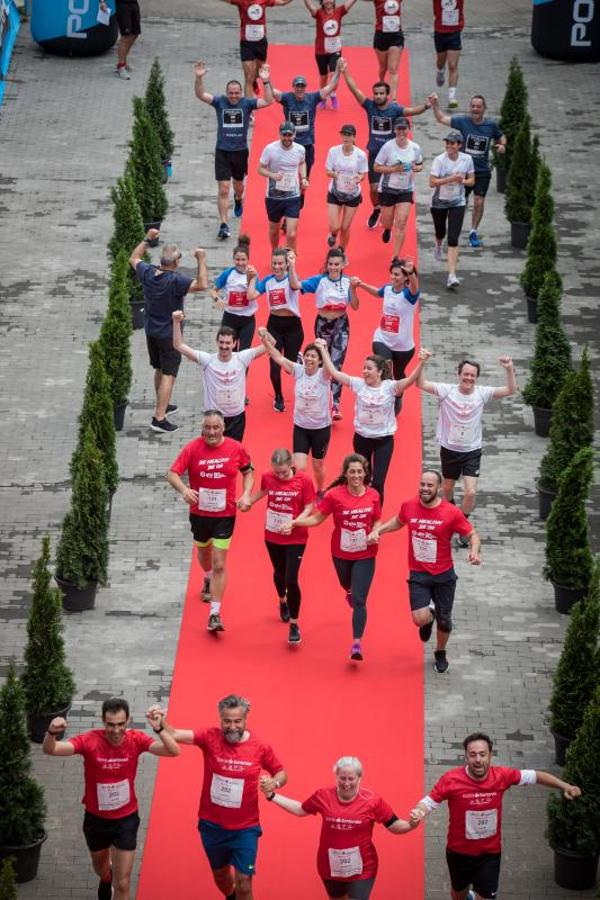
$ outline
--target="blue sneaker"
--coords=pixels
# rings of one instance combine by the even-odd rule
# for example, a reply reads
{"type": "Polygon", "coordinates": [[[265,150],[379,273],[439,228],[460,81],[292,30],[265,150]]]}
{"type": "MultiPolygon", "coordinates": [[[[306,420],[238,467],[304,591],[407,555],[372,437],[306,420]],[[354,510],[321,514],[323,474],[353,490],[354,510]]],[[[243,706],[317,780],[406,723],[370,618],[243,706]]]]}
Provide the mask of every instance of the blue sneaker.
{"type": "Polygon", "coordinates": [[[242,217],[243,211],[243,197],[234,197],[234,216],[238,218],[242,217]]]}
{"type": "Polygon", "coordinates": [[[472,230],[469,234],[469,242],[471,247],[475,248],[479,248],[483,246],[483,242],[479,238],[476,231],[472,230]]]}

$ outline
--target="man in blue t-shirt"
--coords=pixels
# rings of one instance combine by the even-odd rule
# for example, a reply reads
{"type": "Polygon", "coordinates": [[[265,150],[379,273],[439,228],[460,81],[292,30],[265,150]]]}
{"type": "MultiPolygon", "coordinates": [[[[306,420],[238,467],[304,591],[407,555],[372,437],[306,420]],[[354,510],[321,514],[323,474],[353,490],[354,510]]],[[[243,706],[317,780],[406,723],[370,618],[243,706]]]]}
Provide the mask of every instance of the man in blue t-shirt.
{"type": "Polygon", "coordinates": [[[175,244],[162,245],[159,266],[144,262],[143,257],[151,241],[158,239],[159,230],[150,228],[146,237],[133,251],[129,261],[143,287],[144,297],[144,324],[150,363],[155,370],[154,383],[156,395],[156,404],[150,428],[157,433],[170,433],[179,429],[166,418],[167,412],[175,412],[178,407],[170,402],[182,355],[173,348],[172,311],[183,309],[183,298],[187,293],[208,290],[208,279],[204,248],[196,248],[194,255],[197,261],[197,273],[194,279],[177,272],[182,253],[175,244]]]}
{"type": "Polygon", "coordinates": [[[244,181],[248,171],[248,131],[254,111],[270,105],[274,100],[269,77],[271,68],[266,63],[261,66],[259,74],[264,86],[264,99],[248,98],[242,96],[242,84],[235,79],[227,82],[224,95],[212,95],[204,89],[204,76],[208,70],[206,64],[200,60],[195,66],[195,93],[198,99],[214,108],[217,118],[217,140],[215,154],[215,178],[218,184],[217,206],[220,218],[220,225],[217,237],[223,241],[231,236],[228,224],[230,184],[233,180],[234,200],[234,215],[238,218],[242,216],[243,210],[244,181]]]}
{"type": "Polygon", "coordinates": [[[372,229],[376,227],[381,212],[378,196],[378,186],[380,175],[374,171],[374,161],[381,147],[388,141],[395,138],[393,124],[396,119],[421,114],[431,107],[429,100],[412,107],[402,105],[390,100],[391,87],[387,82],[380,81],[373,84],[373,95],[372,99],[366,97],[364,93],[358,88],[346,65],[342,70],[349,88],[351,92],[367,114],[369,133],[367,145],[369,172],[370,197],[373,209],[367,221],[368,227],[372,229]]]}
{"type": "Polygon", "coordinates": [[[505,153],[506,139],[495,119],[485,116],[486,102],[482,95],[474,95],[470,102],[470,115],[446,115],[441,110],[438,96],[434,93],[427,98],[431,103],[437,121],[460,132],[463,138],[461,150],[472,157],[475,171],[475,183],[473,187],[466,187],[465,192],[466,198],[473,190],[474,198],[472,216],[472,225],[469,235],[470,246],[477,248],[484,245],[478,235],[478,229],[483,216],[485,199],[491,179],[491,169],[489,159],[489,152],[493,143],[497,153],[505,153]]]}

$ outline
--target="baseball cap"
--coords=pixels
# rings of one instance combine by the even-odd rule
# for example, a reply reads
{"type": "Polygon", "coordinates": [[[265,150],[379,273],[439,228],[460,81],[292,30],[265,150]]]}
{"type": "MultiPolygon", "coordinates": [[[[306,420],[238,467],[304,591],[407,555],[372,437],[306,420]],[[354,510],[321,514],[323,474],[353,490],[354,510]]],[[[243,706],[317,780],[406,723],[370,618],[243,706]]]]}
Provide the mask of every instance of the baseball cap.
{"type": "Polygon", "coordinates": [[[408,119],[404,117],[399,117],[394,120],[394,130],[401,127],[408,129],[410,128],[410,123],[408,119]]]}
{"type": "Polygon", "coordinates": [[[307,82],[305,77],[300,75],[293,78],[292,85],[293,87],[298,86],[307,86],[307,82]]]}
{"type": "Polygon", "coordinates": [[[343,124],[340,130],[340,134],[356,135],[356,129],[354,125],[350,124],[343,124]]]}
{"type": "Polygon", "coordinates": [[[281,124],[279,128],[280,134],[290,134],[295,135],[296,131],[295,126],[290,122],[286,121],[281,124]]]}
{"type": "Polygon", "coordinates": [[[463,138],[461,132],[453,130],[448,133],[444,139],[445,142],[452,142],[463,143],[463,138]]]}

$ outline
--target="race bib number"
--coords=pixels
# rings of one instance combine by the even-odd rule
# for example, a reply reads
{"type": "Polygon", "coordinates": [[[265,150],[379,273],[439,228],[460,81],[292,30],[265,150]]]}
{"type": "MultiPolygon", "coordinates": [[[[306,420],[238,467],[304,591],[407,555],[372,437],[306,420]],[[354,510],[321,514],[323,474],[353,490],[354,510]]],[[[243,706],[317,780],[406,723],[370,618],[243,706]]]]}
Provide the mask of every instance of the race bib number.
{"type": "Polygon", "coordinates": [[[420,562],[429,563],[435,563],[437,559],[437,541],[434,539],[424,539],[413,535],[412,538],[412,546],[415,559],[420,562]]]}
{"type": "Polygon", "coordinates": [[[357,187],[355,176],[343,173],[338,173],[336,176],[336,187],[339,193],[348,195],[356,193],[357,187]]]}
{"type": "Polygon", "coordinates": [[[371,427],[380,427],[385,425],[386,413],[385,408],[380,405],[368,405],[364,403],[360,403],[358,419],[361,424],[371,427]]]}
{"type": "Polygon", "coordinates": [[[275,533],[281,533],[283,527],[291,523],[293,517],[291,513],[284,513],[267,508],[266,521],[266,530],[275,533]]]}
{"type": "Polygon", "coordinates": [[[222,124],[223,128],[243,128],[243,109],[230,109],[223,109],[222,114],[222,124]]]}
{"type": "Polygon", "coordinates": [[[294,126],[297,132],[305,132],[309,130],[309,114],[308,110],[298,111],[291,110],[289,114],[290,116],[290,121],[294,126]]]}
{"type": "Polygon", "coordinates": [[[400,16],[394,16],[386,15],[382,17],[382,31],[386,33],[396,33],[400,31],[400,16]]]}
{"type": "Polygon", "coordinates": [[[362,528],[356,530],[352,530],[341,528],[340,549],[345,552],[351,553],[360,552],[367,550],[367,535],[366,530],[362,528]]]}
{"type": "Polygon", "coordinates": [[[474,435],[474,426],[470,424],[455,423],[450,426],[448,438],[449,442],[454,445],[468,447],[473,443],[474,435]]]}
{"type": "Polygon", "coordinates": [[[446,201],[451,201],[459,199],[461,195],[461,185],[458,183],[447,183],[439,186],[439,199],[446,201]]]}
{"type": "Polygon", "coordinates": [[[247,307],[249,303],[246,291],[234,291],[229,291],[228,300],[228,305],[231,307],[238,308],[247,307]]]}
{"type": "Polygon", "coordinates": [[[346,301],[340,299],[339,295],[333,295],[324,297],[323,308],[332,311],[341,311],[346,309],[347,303],[346,301]]]}
{"type": "Polygon", "coordinates": [[[283,173],[283,177],[277,183],[277,190],[284,192],[297,192],[299,188],[298,176],[296,172],[288,173],[283,173]]]}
{"type": "Polygon", "coordinates": [[[483,135],[468,133],[465,144],[465,151],[472,156],[484,156],[487,154],[489,143],[489,138],[483,135]]]}
{"type": "Polygon", "coordinates": [[[341,39],[338,35],[334,37],[324,37],[324,46],[325,52],[329,54],[336,53],[341,51],[341,39]]]}
{"type": "Polygon", "coordinates": [[[265,36],[265,26],[262,24],[246,24],[245,29],[245,39],[248,41],[252,41],[254,42],[262,40],[265,36]]]}
{"type": "Polygon", "coordinates": [[[371,131],[375,136],[391,135],[392,131],[392,121],[390,117],[384,116],[373,116],[371,120],[371,131]]]}
{"type": "Polygon", "coordinates": [[[315,415],[320,412],[318,396],[311,394],[298,394],[297,403],[299,411],[307,415],[315,415]]]}
{"type": "Polygon", "coordinates": [[[363,863],[359,846],[345,849],[335,849],[329,848],[328,852],[331,876],[333,878],[343,878],[356,876],[361,874],[363,870],[363,863]]]}
{"type": "Polygon", "coordinates": [[[226,507],[226,489],[199,488],[199,493],[198,508],[204,512],[223,512],[226,507]]]}
{"type": "Polygon", "coordinates": [[[442,0],[441,20],[443,26],[451,26],[458,25],[459,21],[459,10],[456,6],[455,0],[442,0]]]}
{"type": "Polygon", "coordinates": [[[226,777],[213,773],[210,790],[210,798],[213,803],[220,806],[230,808],[241,808],[244,785],[243,779],[231,778],[226,777]]]}
{"type": "Polygon", "coordinates": [[[470,810],[466,810],[465,827],[465,837],[469,840],[479,840],[491,837],[497,834],[498,820],[498,813],[496,809],[482,811],[470,810]]]}
{"type": "Polygon", "coordinates": [[[97,793],[98,807],[100,811],[109,811],[119,809],[127,805],[130,801],[130,784],[128,779],[115,783],[101,783],[97,784],[97,793]]]}
{"type": "Polygon", "coordinates": [[[218,388],[216,392],[216,399],[218,408],[222,411],[239,406],[242,401],[240,386],[235,384],[218,388]]]}
{"type": "Polygon", "coordinates": [[[399,333],[400,316],[384,314],[381,318],[380,325],[381,330],[390,333],[399,333]]]}
{"type": "Polygon", "coordinates": [[[287,302],[286,292],[284,288],[273,288],[268,291],[268,303],[271,308],[285,306],[287,302]]]}

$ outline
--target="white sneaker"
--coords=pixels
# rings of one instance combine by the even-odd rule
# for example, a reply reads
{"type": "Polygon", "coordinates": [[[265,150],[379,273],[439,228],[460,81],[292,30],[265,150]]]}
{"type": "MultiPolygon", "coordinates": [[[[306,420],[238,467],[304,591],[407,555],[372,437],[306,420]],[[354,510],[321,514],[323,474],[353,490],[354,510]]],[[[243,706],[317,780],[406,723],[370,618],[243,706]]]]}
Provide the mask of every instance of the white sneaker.
{"type": "Polygon", "coordinates": [[[434,249],[433,255],[435,260],[439,262],[445,259],[443,251],[443,247],[441,243],[439,244],[436,243],[434,249]]]}
{"type": "Polygon", "coordinates": [[[130,80],[130,75],[126,68],[127,67],[117,67],[115,71],[115,75],[119,78],[123,80],[130,80]]]}
{"type": "Polygon", "coordinates": [[[437,70],[436,73],[436,85],[440,87],[444,85],[445,81],[445,69],[441,69],[443,70],[437,70]]]}
{"type": "Polygon", "coordinates": [[[460,281],[457,276],[453,273],[448,275],[447,284],[447,289],[452,289],[460,285],[460,281]]]}
{"type": "Polygon", "coordinates": [[[456,109],[459,107],[459,103],[457,99],[455,97],[451,99],[450,99],[448,103],[448,108],[451,109],[456,109]]]}

